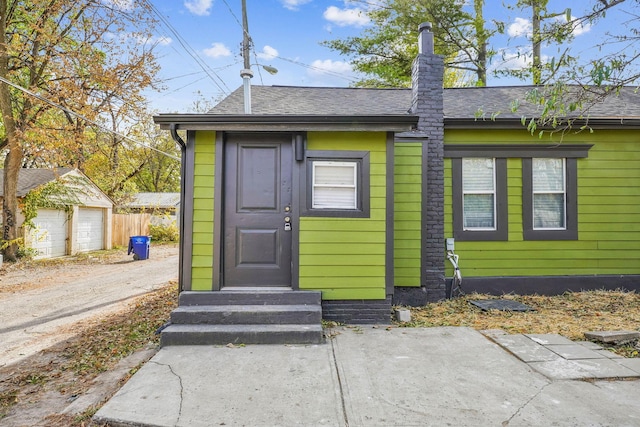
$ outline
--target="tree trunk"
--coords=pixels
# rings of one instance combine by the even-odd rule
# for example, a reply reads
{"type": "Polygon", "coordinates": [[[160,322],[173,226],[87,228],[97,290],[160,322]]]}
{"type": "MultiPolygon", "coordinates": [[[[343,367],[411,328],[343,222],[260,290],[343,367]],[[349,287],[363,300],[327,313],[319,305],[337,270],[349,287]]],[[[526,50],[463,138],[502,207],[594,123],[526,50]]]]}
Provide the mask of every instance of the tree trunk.
{"type": "Polygon", "coordinates": [[[477,56],[476,60],[477,66],[477,81],[476,86],[486,86],[487,78],[487,45],[489,37],[485,28],[485,21],[483,17],[483,12],[484,0],[474,0],[475,17],[474,22],[477,44],[477,56]]]}
{"type": "Polygon", "coordinates": [[[540,85],[542,82],[542,74],[541,51],[541,22],[542,6],[537,0],[532,3],[533,14],[532,21],[532,36],[533,48],[532,69],[533,85],[540,85]]]}
{"type": "Polygon", "coordinates": [[[23,150],[18,141],[10,141],[8,145],[9,150],[4,163],[4,179],[3,188],[4,192],[3,205],[3,241],[10,244],[4,249],[4,258],[8,261],[15,261],[17,256],[18,243],[17,245],[18,234],[17,213],[18,209],[17,192],[18,176],[21,166],[23,158],[23,150]]]}
{"type": "MultiPolygon", "coordinates": [[[[23,161],[24,153],[19,140],[19,135],[13,115],[13,105],[9,86],[2,82],[0,86],[0,107],[5,133],[4,148],[8,150],[4,165],[3,202],[2,216],[3,224],[3,231],[2,235],[3,245],[7,245],[3,252],[6,260],[15,261],[17,253],[17,241],[18,235],[17,212],[18,208],[17,195],[18,174],[23,161]]],[[[8,63],[6,18],[8,9],[6,0],[0,0],[0,77],[8,80],[8,63]]]]}

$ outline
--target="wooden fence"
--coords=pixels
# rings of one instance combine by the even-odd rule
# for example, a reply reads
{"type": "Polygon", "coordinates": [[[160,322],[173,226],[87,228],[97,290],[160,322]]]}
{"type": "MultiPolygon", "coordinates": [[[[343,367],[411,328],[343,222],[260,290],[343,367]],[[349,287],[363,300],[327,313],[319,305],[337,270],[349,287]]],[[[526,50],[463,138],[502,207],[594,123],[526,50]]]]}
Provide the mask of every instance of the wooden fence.
{"type": "Polygon", "coordinates": [[[139,214],[112,214],[112,246],[128,246],[130,236],[148,236],[151,214],[147,213],[143,213],[139,214]]]}

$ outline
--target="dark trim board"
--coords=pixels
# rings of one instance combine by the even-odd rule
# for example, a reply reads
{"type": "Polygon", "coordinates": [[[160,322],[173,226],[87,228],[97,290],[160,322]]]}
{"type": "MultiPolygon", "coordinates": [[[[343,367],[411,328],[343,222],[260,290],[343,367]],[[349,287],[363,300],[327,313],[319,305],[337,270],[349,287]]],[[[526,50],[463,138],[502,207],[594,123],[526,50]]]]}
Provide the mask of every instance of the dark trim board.
{"type": "Polygon", "coordinates": [[[189,131],[187,134],[187,142],[183,161],[184,163],[184,173],[182,185],[183,185],[182,192],[185,198],[181,202],[181,221],[183,221],[182,231],[184,235],[180,236],[179,275],[179,285],[180,291],[187,291],[191,290],[191,281],[192,275],[191,264],[193,249],[193,223],[192,221],[194,209],[194,179],[195,151],[195,132],[189,131]]]}
{"type": "Polygon", "coordinates": [[[387,297],[393,295],[394,289],[394,229],[394,175],[395,164],[394,137],[392,132],[387,133],[386,150],[387,155],[386,168],[386,203],[385,207],[386,217],[385,234],[386,238],[385,249],[385,285],[387,297]]]}
{"type": "Polygon", "coordinates": [[[559,295],[565,292],[575,292],[591,290],[620,290],[640,292],[640,275],[598,275],[596,276],[576,276],[500,277],[464,278],[462,286],[465,293],[475,292],[496,295],[510,294],[527,295],[535,294],[544,295],[559,295]]]}

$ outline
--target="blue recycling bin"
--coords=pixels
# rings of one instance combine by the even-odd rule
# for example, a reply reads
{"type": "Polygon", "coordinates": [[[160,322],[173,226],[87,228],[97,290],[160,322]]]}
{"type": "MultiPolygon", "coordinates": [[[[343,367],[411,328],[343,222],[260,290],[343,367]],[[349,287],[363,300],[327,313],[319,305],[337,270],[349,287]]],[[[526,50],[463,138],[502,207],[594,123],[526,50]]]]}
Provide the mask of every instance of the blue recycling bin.
{"type": "Polygon", "coordinates": [[[134,260],[145,260],[149,258],[150,240],[151,240],[150,236],[131,236],[129,241],[128,254],[134,253],[134,260]]]}

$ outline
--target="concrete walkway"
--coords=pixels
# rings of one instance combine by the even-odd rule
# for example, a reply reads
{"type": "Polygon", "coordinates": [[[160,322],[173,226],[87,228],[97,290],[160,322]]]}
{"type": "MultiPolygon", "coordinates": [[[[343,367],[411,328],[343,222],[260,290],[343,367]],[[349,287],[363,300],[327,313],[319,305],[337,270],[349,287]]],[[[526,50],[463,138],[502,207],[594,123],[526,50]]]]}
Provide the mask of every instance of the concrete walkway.
{"type": "MultiPolygon", "coordinates": [[[[535,370],[537,362],[525,362],[512,354],[523,354],[516,344],[507,344],[503,335],[502,345],[511,346],[508,351],[478,332],[467,328],[398,328],[347,327],[335,329],[326,344],[309,346],[167,347],[162,349],[130,379],[128,383],[95,415],[94,420],[114,426],[382,426],[541,426],[640,426],[640,381],[576,381],[556,378],[573,378],[543,374],[535,370]]],[[[555,353],[558,373],[564,366],[557,360],[574,361],[555,353]]],[[[592,378],[609,377],[592,368],[592,378]]],[[[629,377],[640,377],[640,369],[626,367],[636,374],[629,377]]],[[[525,336],[531,342],[548,336],[525,336]]]]}
{"type": "Polygon", "coordinates": [[[627,359],[603,348],[598,344],[590,342],[574,342],[558,334],[521,334],[509,335],[501,330],[491,330],[482,332],[524,362],[530,367],[553,380],[570,379],[576,380],[605,379],[627,379],[640,377],[640,358],[627,359]]]}

